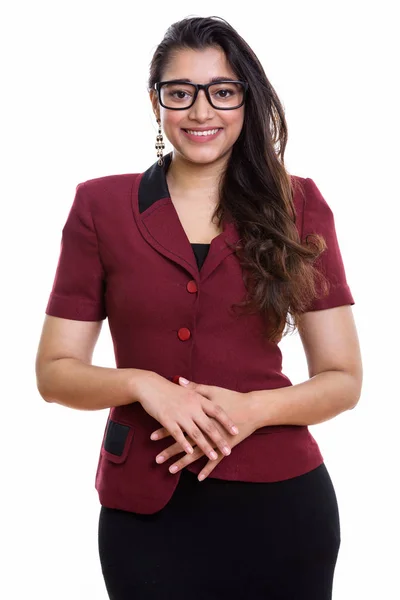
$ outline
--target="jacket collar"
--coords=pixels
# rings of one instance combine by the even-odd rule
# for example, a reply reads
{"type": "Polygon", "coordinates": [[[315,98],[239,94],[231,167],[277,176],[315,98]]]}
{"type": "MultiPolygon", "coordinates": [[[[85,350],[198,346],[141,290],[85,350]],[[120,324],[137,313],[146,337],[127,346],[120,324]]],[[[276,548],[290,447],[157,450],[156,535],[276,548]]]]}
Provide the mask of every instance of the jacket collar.
{"type": "Polygon", "coordinates": [[[172,160],[172,151],[164,156],[164,165],[160,167],[157,161],[143,173],[133,186],[132,195],[132,208],[137,225],[141,233],[148,243],[160,253],[186,269],[196,281],[204,281],[234,249],[230,247],[239,241],[239,234],[235,224],[229,219],[223,225],[223,231],[212,240],[207,257],[200,271],[199,271],[193,250],[183,228],[176,210],[171,200],[165,175],[172,160]]]}

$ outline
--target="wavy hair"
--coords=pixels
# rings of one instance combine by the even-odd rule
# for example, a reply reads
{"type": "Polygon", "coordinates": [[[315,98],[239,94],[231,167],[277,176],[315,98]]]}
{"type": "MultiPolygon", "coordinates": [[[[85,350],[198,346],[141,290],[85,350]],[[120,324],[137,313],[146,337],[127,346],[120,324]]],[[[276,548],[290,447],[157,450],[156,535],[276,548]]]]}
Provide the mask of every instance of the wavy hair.
{"type": "Polygon", "coordinates": [[[234,306],[249,314],[262,314],[266,327],[263,333],[270,341],[277,342],[290,331],[301,330],[300,316],[318,294],[318,279],[323,293],[327,292],[330,284],[313,263],[326,248],[324,237],[314,234],[301,242],[296,225],[296,214],[293,199],[299,180],[291,176],[285,167],[284,156],[288,135],[287,125],[283,107],[258,58],[246,42],[228,22],[221,18],[213,17],[189,17],[174,23],[168,28],[161,43],[157,47],[151,60],[148,84],[149,91],[160,80],[173,52],[182,49],[202,50],[209,47],[216,47],[223,50],[232,69],[238,78],[248,82],[249,89],[246,97],[243,128],[234,145],[225,170],[219,181],[219,202],[213,215],[220,225],[225,218],[232,219],[238,228],[240,243],[234,248],[241,265],[247,296],[244,301],[234,306]]]}

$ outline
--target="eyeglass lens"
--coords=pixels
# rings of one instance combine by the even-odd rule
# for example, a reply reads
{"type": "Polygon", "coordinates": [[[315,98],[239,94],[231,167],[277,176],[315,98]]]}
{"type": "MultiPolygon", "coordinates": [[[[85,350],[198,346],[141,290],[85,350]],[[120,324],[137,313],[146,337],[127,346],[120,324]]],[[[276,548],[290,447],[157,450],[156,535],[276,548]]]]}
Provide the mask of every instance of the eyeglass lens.
{"type": "MultiPolygon", "coordinates": [[[[239,83],[232,83],[218,83],[212,84],[209,88],[209,92],[212,105],[217,108],[234,108],[241,105],[244,95],[244,86],[239,83]]],[[[192,104],[196,88],[191,83],[173,83],[171,84],[165,84],[161,86],[161,100],[165,107],[170,108],[184,108],[188,107],[192,104]]]]}

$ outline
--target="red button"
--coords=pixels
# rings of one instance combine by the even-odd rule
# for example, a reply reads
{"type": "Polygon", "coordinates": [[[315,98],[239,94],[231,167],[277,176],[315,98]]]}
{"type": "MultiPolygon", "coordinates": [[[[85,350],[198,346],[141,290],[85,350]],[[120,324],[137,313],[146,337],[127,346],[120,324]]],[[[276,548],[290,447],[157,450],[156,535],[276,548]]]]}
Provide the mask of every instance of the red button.
{"type": "Polygon", "coordinates": [[[188,340],[191,336],[191,333],[189,329],[184,327],[178,330],[178,336],[180,340],[184,341],[188,340]]]}
{"type": "Polygon", "coordinates": [[[172,382],[176,384],[179,384],[179,378],[180,376],[178,375],[176,375],[172,377],[172,382]]]}
{"type": "Polygon", "coordinates": [[[196,293],[198,290],[197,285],[195,281],[196,280],[190,280],[187,284],[187,291],[191,293],[196,293]]]}

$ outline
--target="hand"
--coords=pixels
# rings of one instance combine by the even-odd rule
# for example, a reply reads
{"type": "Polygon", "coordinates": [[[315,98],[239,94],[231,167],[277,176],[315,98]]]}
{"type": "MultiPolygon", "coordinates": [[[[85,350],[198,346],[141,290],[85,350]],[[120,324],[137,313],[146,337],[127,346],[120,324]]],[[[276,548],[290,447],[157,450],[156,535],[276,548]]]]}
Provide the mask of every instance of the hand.
{"type": "MultiPolygon", "coordinates": [[[[229,443],[231,448],[238,444],[254,432],[258,428],[255,420],[251,418],[251,401],[249,395],[216,386],[210,386],[191,382],[185,384],[180,381],[178,382],[185,387],[197,392],[203,395],[212,401],[219,404],[232,418],[238,425],[240,434],[228,436],[229,443]]],[[[201,447],[197,446],[192,454],[186,455],[171,465],[169,469],[171,473],[175,473],[205,455],[201,447]]],[[[178,454],[182,453],[181,445],[175,443],[162,451],[156,458],[156,463],[161,463],[178,454]]],[[[217,460],[209,461],[199,474],[198,478],[200,481],[207,477],[225,456],[219,451],[217,460]]],[[[151,434],[151,439],[158,440],[169,436],[170,432],[166,428],[162,428],[155,431],[151,434]]],[[[215,427],[222,432],[222,427],[216,422],[215,427]]],[[[191,444],[195,444],[194,440],[188,437],[191,444]]]]}
{"type": "Polygon", "coordinates": [[[178,448],[190,454],[194,452],[193,447],[185,436],[183,430],[188,434],[195,444],[212,460],[216,460],[218,456],[213,447],[217,447],[225,454],[231,453],[226,432],[230,432],[229,439],[233,438],[239,432],[234,421],[221,406],[201,394],[196,390],[177,385],[154,372],[148,370],[137,384],[135,395],[147,413],[158,421],[176,441],[178,448]],[[218,422],[223,427],[217,427],[218,422]]]}

